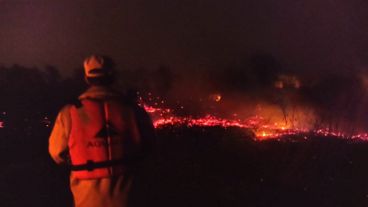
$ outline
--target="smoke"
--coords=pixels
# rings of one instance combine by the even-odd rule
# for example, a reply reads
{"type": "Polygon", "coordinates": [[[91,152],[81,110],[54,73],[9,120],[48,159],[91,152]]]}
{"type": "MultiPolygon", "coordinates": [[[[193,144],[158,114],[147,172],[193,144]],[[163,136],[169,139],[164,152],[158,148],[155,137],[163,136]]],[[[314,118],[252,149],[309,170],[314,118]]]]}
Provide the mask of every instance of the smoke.
{"type": "Polygon", "coordinates": [[[120,82],[123,88],[133,88],[142,92],[142,96],[152,94],[154,100],[150,100],[155,106],[170,108],[178,115],[202,116],[209,114],[225,118],[242,119],[254,116],[261,116],[270,123],[280,124],[292,128],[306,129],[310,130],[324,128],[335,131],[343,131],[348,134],[352,134],[368,130],[366,123],[368,123],[368,110],[366,106],[368,102],[367,94],[368,86],[368,72],[355,70],[343,73],[338,71],[326,73],[302,74],[271,55],[265,53],[261,53],[248,57],[244,62],[235,64],[226,68],[215,68],[211,70],[207,68],[192,69],[185,71],[178,71],[168,66],[161,66],[154,69],[143,69],[122,71],[120,82]]]}
{"type": "Polygon", "coordinates": [[[342,130],[349,133],[359,132],[368,128],[366,127],[368,111],[366,108],[367,100],[367,88],[365,83],[366,75],[359,73],[351,73],[345,74],[334,73],[330,74],[326,74],[305,87],[302,95],[305,96],[318,115],[318,120],[316,120],[316,125],[322,125],[334,130],[342,130]]]}
{"type": "MultiPolygon", "coordinates": [[[[223,68],[202,68],[186,70],[180,70],[164,65],[154,68],[125,69],[119,71],[117,78],[117,87],[133,96],[138,92],[143,102],[155,108],[165,110],[156,110],[158,118],[163,118],[161,111],[172,117],[186,117],[190,119],[200,119],[208,115],[235,123],[247,123],[243,126],[256,126],[249,123],[257,119],[261,130],[270,127],[274,129],[295,129],[295,131],[306,131],[324,129],[324,131],[341,132],[347,135],[360,134],[368,131],[368,108],[368,72],[362,68],[343,73],[339,72],[301,74],[296,70],[271,55],[265,54],[257,54],[247,58],[242,62],[223,68]]],[[[83,76],[83,69],[79,68],[73,76],[63,80],[57,69],[52,67],[47,67],[42,71],[35,68],[26,68],[16,65],[10,68],[1,68],[1,92],[5,98],[1,105],[1,110],[9,114],[22,114],[13,119],[43,116],[46,114],[54,114],[56,108],[75,98],[84,89],[83,76]],[[53,104],[40,97],[53,97],[53,104]],[[37,114],[27,113],[33,111],[35,105],[39,106],[37,114]]],[[[7,124],[12,122],[7,115],[7,124]]]]}

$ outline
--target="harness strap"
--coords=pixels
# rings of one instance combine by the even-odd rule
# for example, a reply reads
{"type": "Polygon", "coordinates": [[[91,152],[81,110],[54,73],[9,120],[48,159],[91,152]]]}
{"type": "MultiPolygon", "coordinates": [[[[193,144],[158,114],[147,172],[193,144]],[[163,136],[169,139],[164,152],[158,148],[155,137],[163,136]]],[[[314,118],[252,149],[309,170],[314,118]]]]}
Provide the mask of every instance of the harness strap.
{"type": "Polygon", "coordinates": [[[94,169],[101,168],[106,168],[111,167],[117,165],[121,165],[125,163],[125,160],[121,159],[117,160],[112,160],[97,162],[91,161],[93,160],[89,160],[85,163],[87,164],[75,165],[71,165],[71,170],[74,171],[84,171],[82,170],[93,171],[94,169]]]}

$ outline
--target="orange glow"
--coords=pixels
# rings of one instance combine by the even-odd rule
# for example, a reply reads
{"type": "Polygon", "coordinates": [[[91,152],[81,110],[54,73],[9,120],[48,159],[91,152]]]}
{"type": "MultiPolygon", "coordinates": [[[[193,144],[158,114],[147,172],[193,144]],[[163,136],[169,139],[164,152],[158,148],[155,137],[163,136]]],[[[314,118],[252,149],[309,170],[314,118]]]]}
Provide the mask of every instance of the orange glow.
{"type": "Polygon", "coordinates": [[[275,88],[282,89],[284,86],[283,82],[281,81],[276,81],[274,84],[275,88]]]}
{"type": "Polygon", "coordinates": [[[266,119],[261,116],[256,115],[245,119],[237,119],[235,118],[229,119],[217,117],[209,114],[202,117],[193,117],[189,116],[187,117],[177,116],[171,113],[173,110],[162,108],[158,108],[150,106],[143,104],[146,111],[150,113],[154,123],[155,128],[159,128],[170,125],[185,125],[189,127],[198,126],[218,126],[226,128],[231,127],[237,127],[247,129],[251,129],[254,133],[257,139],[262,140],[280,137],[280,136],[294,134],[307,131],[306,129],[291,129],[291,124],[285,124],[283,118],[275,119],[266,119]]]}
{"type": "Polygon", "coordinates": [[[182,110],[184,106],[178,106],[177,110],[162,107],[161,109],[157,104],[153,106],[146,104],[141,104],[151,116],[153,120],[155,128],[161,128],[167,126],[184,126],[193,127],[197,126],[208,127],[217,126],[226,128],[231,127],[235,127],[247,129],[253,131],[256,140],[278,139],[284,136],[293,135],[301,135],[302,139],[308,139],[307,134],[312,134],[320,136],[331,136],[349,139],[368,140],[368,133],[365,133],[349,135],[345,133],[331,130],[327,128],[316,129],[314,125],[316,118],[313,111],[302,107],[294,107],[292,113],[285,114],[278,106],[265,104],[257,106],[254,115],[242,118],[239,114],[235,113],[232,114],[231,118],[224,118],[210,114],[198,117],[190,116],[178,116],[173,112],[182,110]]]}
{"type": "Polygon", "coordinates": [[[217,102],[220,102],[222,98],[222,95],[217,93],[210,95],[209,99],[210,97],[210,100],[217,102]]]}
{"type": "Polygon", "coordinates": [[[301,82],[296,76],[288,75],[279,75],[278,79],[274,82],[275,89],[276,88],[280,89],[287,88],[292,88],[299,89],[301,86],[301,82]]]}

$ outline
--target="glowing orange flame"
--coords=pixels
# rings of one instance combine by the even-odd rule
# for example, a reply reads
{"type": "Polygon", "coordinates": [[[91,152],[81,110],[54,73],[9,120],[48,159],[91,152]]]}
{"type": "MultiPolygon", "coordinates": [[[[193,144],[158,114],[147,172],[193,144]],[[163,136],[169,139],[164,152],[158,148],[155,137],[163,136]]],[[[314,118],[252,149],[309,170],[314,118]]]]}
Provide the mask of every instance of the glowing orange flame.
{"type": "MultiPolygon", "coordinates": [[[[234,115],[232,119],[221,118],[208,114],[202,117],[180,116],[173,115],[173,110],[166,108],[153,107],[143,103],[144,108],[152,115],[155,128],[159,128],[172,125],[184,125],[189,127],[200,126],[198,127],[217,126],[226,128],[231,127],[236,127],[253,130],[256,140],[263,140],[279,138],[283,136],[303,134],[309,133],[320,136],[330,136],[348,139],[368,140],[368,133],[365,133],[349,135],[345,133],[331,130],[327,128],[317,129],[313,129],[310,127],[302,127],[289,121],[289,122],[281,121],[276,119],[270,122],[270,120],[258,115],[243,119],[239,119],[237,114],[234,115]]],[[[307,136],[300,136],[304,139],[307,139],[307,136]]],[[[307,118],[303,117],[301,118],[305,119],[307,118]]]]}
{"type": "Polygon", "coordinates": [[[209,99],[210,97],[210,100],[212,100],[216,102],[220,102],[222,98],[222,95],[217,93],[215,94],[210,95],[209,99]]]}

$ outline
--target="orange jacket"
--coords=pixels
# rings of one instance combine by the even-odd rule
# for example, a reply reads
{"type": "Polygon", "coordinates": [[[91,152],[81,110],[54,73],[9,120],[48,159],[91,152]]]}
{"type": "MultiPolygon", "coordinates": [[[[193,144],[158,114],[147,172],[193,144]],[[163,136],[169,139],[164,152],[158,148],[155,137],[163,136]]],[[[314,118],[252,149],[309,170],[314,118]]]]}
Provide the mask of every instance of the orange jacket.
{"type": "MultiPolygon", "coordinates": [[[[74,166],[85,165],[88,161],[99,162],[115,160],[128,160],[133,161],[145,156],[150,152],[154,139],[154,131],[152,123],[147,113],[141,108],[134,104],[121,102],[121,95],[108,88],[100,87],[92,87],[79,97],[81,107],[74,104],[66,105],[59,113],[49,139],[49,153],[57,164],[67,163],[69,158],[74,166]]],[[[129,170],[130,164],[123,164],[100,168],[71,171],[70,185],[76,207],[114,206],[121,207],[125,205],[132,179],[132,175],[129,170]]]]}
{"type": "Polygon", "coordinates": [[[122,103],[122,101],[116,98],[103,100],[104,99],[93,99],[87,98],[80,100],[80,106],[71,106],[70,111],[72,125],[68,144],[70,157],[72,166],[79,166],[79,170],[73,172],[76,177],[85,179],[107,177],[124,173],[125,168],[124,163],[124,158],[137,154],[140,150],[141,138],[140,133],[138,128],[134,111],[129,105],[122,103]]]}

